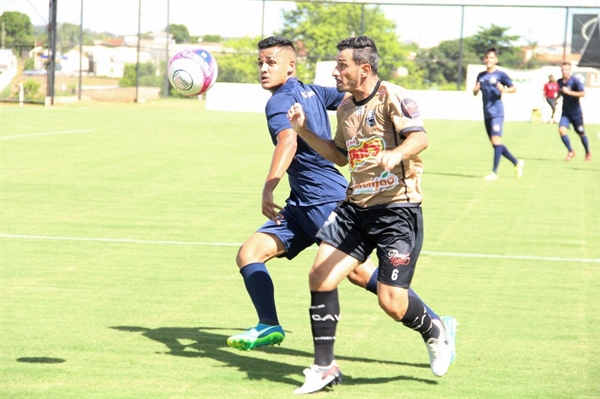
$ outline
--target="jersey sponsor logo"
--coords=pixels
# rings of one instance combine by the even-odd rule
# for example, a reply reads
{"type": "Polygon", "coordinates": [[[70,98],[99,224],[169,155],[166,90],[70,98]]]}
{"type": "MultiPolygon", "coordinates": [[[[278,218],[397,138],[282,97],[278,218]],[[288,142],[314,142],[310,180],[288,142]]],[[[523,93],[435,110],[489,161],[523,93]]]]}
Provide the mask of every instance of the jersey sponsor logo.
{"type": "Polygon", "coordinates": [[[367,159],[375,156],[385,148],[384,143],[381,138],[375,137],[365,140],[357,140],[353,138],[347,141],[346,144],[348,151],[349,167],[351,171],[356,170],[360,165],[364,164],[367,159]]]}
{"type": "Polygon", "coordinates": [[[375,123],[375,112],[376,111],[372,110],[367,114],[366,120],[367,124],[372,127],[375,123]]]}
{"type": "Polygon", "coordinates": [[[306,99],[307,99],[317,94],[312,91],[307,91],[305,92],[301,92],[301,95],[306,99]]]}
{"type": "Polygon", "coordinates": [[[413,99],[409,98],[406,98],[402,100],[402,102],[403,107],[402,108],[403,114],[407,117],[411,119],[419,118],[420,115],[418,106],[417,102],[413,99]]]}
{"type": "Polygon", "coordinates": [[[399,185],[399,178],[395,175],[385,170],[379,177],[376,177],[369,181],[363,183],[359,183],[352,186],[352,191],[354,195],[363,194],[375,194],[382,191],[389,190],[399,185]]]}
{"type": "Polygon", "coordinates": [[[350,102],[351,98],[352,97],[348,97],[343,100],[342,101],[338,107],[339,108],[346,104],[350,102]]]}
{"type": "Polygon", "coordinates": [[[399,250],[394,249],[388,252],[388,257],[392,265],[396,267],[397,266],[405,266],[409,265],[410,261],[410,254],[403,254],[398,251],[399,250]]]}
{"type": "Polygon", "coordinates": [[[335,315],[327,314],[326,315],[312,314],[310,318],[314,321],[320,322],[331,321],[337,321],[341,320],[339,315],[335,315]]]}

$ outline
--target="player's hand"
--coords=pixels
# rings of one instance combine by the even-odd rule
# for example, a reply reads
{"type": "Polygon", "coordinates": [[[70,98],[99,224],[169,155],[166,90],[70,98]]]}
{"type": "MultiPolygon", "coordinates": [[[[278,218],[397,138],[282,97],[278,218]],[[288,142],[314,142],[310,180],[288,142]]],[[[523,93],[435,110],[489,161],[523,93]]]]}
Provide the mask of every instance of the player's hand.
{"type": "Polygon", "coordinates": [[[567,86],[563,86],[565,87],[562,87],[562,93],[569,95],[571,93],[571,89],[567,86]]]}
{"type": "Polygon", "coordinates": [[[505,89],[503,84],[499,82],[497,82],[496,87],[500,92],[501,93],[503,93],[505,89]]]}
{"type": "Polygon", "coordinates": [[[375,156],[375,160],[379,166],[381,166],[384,170],[389,171],[391,170],[401,162],[403,154],[397,151],[384,150],[380,152],[375,156]]]}
{"type": "Polygon", "coordinates": [[[297,132],[305,127],[306,123],[306,118],[302,107],[300,103],[295,103],[288,112],[287,116],[291,124],[293,129],[297,132]]]}
{"type": "Polygon", "coordinates": [[[274,197],[272,191],[263,191],[262,196],[262,212],[264,216],[271,220],[275,222],[279,225],[282,218],[283,220],[283,216],[281,213],[282,207],[278,205],[274,202],[274,197]]]}

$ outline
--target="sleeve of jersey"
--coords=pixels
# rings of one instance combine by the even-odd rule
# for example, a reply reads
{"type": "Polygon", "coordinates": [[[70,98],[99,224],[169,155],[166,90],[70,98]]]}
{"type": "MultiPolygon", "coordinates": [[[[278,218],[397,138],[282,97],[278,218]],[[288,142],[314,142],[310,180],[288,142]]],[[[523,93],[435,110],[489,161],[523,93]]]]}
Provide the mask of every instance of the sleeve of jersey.
{"type": "Polygon", "coordinates": [[[400,136],[404,136],[409,133],[422,131],[425,132],[424,126],[424,122],[421,118],[419,108],[417,103],[414,99],[410,98],[405,90],[389,93],[388,102],[388,108],[390,117],[394,126],[395,130],[400,136]]]}
{"type": "Polygon", "coordinates": [[[276,95],[271,97],[267,103],[265,112],[269,129],[273,135],[276,135],[283,130],[292,128],[287,116],[288,111],[295,102],[292,97],[285,95],[276,95]]]}
{"type": "Polygon", "coordinates": [[[579,79],[578,78],[574,78],[575,83],[574,86],[574,90],[578,92],[584,92],[584,86],[583,82],[579,79]]]}
{"type": "Polygon", "coordinates": [[[336,147],[339,152],[347,158],[348,154],[346,143],[346,139],[344,137],[340,121],[342,117],[342,113],[338,108],[337,117],[338,123],[336,131],[333,139],[336,147]]]}
{"type": "Polygon", "coordinates": [[[502,83],[507,87],[511,87],[514,85],[511,79],[508,75],[509,74],[503,73],[502,76],[502,83]]]}

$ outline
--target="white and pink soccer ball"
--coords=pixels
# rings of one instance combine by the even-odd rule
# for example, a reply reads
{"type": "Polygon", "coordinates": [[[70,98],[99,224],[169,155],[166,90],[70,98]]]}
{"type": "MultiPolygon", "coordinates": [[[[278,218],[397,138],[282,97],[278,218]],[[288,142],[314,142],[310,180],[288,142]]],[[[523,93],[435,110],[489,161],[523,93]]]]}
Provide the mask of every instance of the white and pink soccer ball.
{"type": "Polygon", "coordinates": [[[217,79],[218,73],[218,65],[211,53],[203,49],[191,49],[178,52],[169,61],[167,70],[168,78],[172,86],[180,93],[187,96],[193,96],[200,95],[206,92],[213,86],[217,79]]]}

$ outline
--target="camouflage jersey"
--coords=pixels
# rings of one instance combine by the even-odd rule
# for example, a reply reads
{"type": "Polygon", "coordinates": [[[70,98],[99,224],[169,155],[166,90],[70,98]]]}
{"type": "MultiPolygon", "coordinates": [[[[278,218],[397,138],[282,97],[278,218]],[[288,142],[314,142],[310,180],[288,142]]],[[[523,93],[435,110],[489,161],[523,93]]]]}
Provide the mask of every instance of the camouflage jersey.
{"type": "Polygon", "coordinates": [[[421,180],[423,172],[423,164],[419,154],[411,159],[405,159],[391,171],[386,171],[376,163],[374,156],[384,149],[391,150],[402,144],[409,132],[424,131],[424,122],[420,118],[417,103],[408,96],[408,92],[405,88],[380,80],[371,95],[358,103],[349,95],[343,100],[337,110],[338,127],[334,139],[336,145],[348,158],[351,177],[347,192],[347,201],[362,207],[370,207],[379,205],[398,206],[419,206],[422,201],[421,180]]]}

